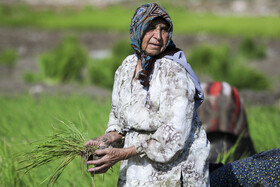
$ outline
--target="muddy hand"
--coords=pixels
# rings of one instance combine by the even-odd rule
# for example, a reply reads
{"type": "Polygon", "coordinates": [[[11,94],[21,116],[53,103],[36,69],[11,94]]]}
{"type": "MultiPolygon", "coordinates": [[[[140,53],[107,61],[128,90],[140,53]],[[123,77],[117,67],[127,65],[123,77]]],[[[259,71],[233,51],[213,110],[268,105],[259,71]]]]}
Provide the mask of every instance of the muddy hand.
{"type": "Polygon", "coordinates": [[[87,164],[89,165],[93,165],[96,167],[89,168],[88,171],[95,174],[104,173],[109,169],[116,163],[121,160],[124,160],[136,155],[137,154],[135,149],[134,147],[130,147],[128,148],[108,148],[95,151],[95,154],[99,156],[102,156],[102,158],[95,160],[87,161],[87,164]]]}

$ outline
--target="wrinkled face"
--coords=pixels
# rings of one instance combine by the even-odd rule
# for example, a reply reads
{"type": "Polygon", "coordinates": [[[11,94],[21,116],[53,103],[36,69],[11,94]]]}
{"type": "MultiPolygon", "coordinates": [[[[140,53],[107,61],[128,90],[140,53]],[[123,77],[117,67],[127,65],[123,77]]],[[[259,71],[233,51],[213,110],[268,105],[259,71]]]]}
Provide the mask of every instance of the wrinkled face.
{"type": "Polygon", "coordinates": [[[153,56],[157,55],[164,51],[165,48],[167,44],[169,35],[169,24],[163,19],[156,19],[152,21],[146,30],[146,32],[142,40],[141,48],[146,55],[153,56]]]}

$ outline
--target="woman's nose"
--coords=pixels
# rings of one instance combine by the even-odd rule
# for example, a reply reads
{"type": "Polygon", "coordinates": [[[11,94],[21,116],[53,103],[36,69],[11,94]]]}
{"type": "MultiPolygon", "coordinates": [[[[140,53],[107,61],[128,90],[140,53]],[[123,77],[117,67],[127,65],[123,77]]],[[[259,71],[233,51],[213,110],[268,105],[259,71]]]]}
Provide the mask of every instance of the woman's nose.
{"type": "Polygon", "coordinates": [[[161,34],[162,34],[160,29],[155,29],[153,33],[153,37],[159,40],[162,38],[161,34]]]}

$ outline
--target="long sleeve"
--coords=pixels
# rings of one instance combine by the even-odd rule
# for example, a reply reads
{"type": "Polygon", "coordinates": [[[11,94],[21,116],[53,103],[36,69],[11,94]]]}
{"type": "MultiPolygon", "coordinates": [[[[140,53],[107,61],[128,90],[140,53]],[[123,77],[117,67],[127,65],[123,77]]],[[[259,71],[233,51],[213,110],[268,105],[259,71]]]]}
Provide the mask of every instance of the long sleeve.
{"type": "Polygon", "coordinates": [[[137,62],[137,57],[134,55],[130,55],[123,61],[121,66],[119,67],[115,73],[114,80],[114,82],[112,94],[112,106],[111,111],[109,117],[109,121],[107,127],[106,133],[113,131],[116,131],[122,134],[126,134],[124,130],[126,125],[126,120],[124,116],[124,112],[128,109],[126,107],[129,103],[130,83],[134,73],[136,64],[137,62]]]}
{"type": "Polygon", "coordinates": [[[114,80],[114,84],[112,94],[112,105],[111,110],[109,116],[109,121],[107,126],[106,133],[113,131],[117,131],[119,133],[123,133],[122,128],[118,115],[118,107],[119,99],[118,88],[119,76],[119,72],[121,68],[120,66],[117,71],[115,73],[114,80]]]}

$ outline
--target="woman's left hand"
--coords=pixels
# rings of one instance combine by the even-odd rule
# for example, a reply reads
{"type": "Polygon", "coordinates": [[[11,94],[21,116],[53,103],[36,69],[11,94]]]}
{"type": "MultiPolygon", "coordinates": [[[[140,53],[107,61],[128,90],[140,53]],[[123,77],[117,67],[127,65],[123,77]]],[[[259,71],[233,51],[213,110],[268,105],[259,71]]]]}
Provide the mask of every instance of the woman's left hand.
{"type": "Polygon", "coordinates": [[[101,158],[97,160],[93,160],[87,161],[87,165],[93,165],[96,167],[89,168],[88,171],[94,174],[97,174],[104,173],[109,169],[116,163],[121,160],[124,160],[136,155],[137,154],[135,149],[134,146],[133,147],[125,148],[108,148],[96,150],[95,153],[98,156],[102,156],[101,158]]]}

